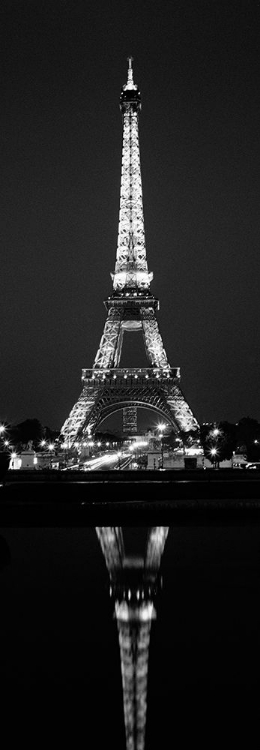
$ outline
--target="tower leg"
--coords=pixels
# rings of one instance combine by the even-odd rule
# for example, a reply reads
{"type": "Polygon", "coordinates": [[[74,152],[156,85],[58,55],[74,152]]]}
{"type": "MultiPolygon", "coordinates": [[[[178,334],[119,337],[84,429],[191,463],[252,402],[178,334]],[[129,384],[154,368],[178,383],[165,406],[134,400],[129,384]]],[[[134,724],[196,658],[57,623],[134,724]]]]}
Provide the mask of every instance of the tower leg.
{"type": "Polygon", "coordinates": [[[122,343],[120,334],[121,332],[121,318],[120,311],[114,308],[110,308],[108,314],[101,339],[98,351],[94,362],[93,369],[97,368],[106,370],[107,369],[117,366],[120,354],[120,350],[122,343]]]}
{"type": "Polygon", "coordinates": [[[199,425],[181,390],[177,383],[171,386],[166,399],[169,409],[172,416],[180,431],[186,432],[192,432],[198,435],[199,425]]]}
{"type": "Polygon", "coordinates": [[[69,446],[73,442],[76,436],[79,432],[88,418],[94,406],[99,393],[100,389],[92,389],[91,393],[88,388],[84,387],[78,400],[73,407],[61,430],[64,440],[69,442],[69,446]]]}
{"type": "Polygon", "coordinates": [[[150,308],[147,310],[143,308],[142,315],[142,320],[144,341],[147,358],[153,367],[159,367],[165,370],[170,369],[163,343],[155,313],[154,308],[150,308]]]}

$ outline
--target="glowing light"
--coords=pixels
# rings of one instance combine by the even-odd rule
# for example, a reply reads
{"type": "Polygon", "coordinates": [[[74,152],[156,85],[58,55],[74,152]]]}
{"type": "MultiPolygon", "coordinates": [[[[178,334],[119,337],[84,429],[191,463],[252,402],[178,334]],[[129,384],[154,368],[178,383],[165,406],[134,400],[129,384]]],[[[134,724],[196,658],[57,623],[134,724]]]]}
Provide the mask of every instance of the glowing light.
{"type": "Polygon", "coordinates": [[[40,443],[40,446],[43,447],[46,445],[46,440],[42,440],[40,443]]]}
{"type": "Polygon", "coordinates": [[[1,424],[0,427],[0,434],[4,433],[6,429],[4,425],[1,424]]]}
{"type": "Polygon", "coordinates": [[[50,443],[48,447],[48,448],[50,451],[54,450],[55,447],[53,443],[50,443]]]}
{"type": "Polygon", "coordinates": [[[215,438],[215,439],[223,435],[223,431],[221,430],[217,427],[212,427],[214,428],[209,431],[209,435],[211,438],[215,438]]]}
{"type": "Polygon", "coordinates": [[[13,459],[17,457],[17,453],[13,452],[11,454],[11,459],[13,459]]]}
{"type": "Polygon", "coordinates": [[[115,602],[115,608],[116,618],[126,622],[131,620],[136,619],[143,622],[151,620],[155,618],[155,611],[154,606],[152,602],[144,603],[140,605],[136,609],[128,606],[127,602],[115,602]]]}

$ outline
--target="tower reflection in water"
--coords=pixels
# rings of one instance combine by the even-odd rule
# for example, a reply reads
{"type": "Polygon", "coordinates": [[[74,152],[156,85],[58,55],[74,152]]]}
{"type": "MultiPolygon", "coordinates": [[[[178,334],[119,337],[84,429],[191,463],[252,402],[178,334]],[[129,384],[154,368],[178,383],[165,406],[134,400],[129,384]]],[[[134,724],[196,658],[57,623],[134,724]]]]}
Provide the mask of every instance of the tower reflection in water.
{"type": "Polygon", "coordinates": [[[145,737],[147,706],[147,693],[149,646],[152,620],[156,617],[155,602],[159,584],[159,574],[161,559],[169,529],[169,527],[160,526],[149,529],[145,553],[143,557],[126,555],[125,551],[122,527],[95,527],[105,560],[110,580],[110,594],[113,599],[115,617],[117,621],[121,663],[125,731],[126,737],[126,750],[145,750],[145,737]]]}

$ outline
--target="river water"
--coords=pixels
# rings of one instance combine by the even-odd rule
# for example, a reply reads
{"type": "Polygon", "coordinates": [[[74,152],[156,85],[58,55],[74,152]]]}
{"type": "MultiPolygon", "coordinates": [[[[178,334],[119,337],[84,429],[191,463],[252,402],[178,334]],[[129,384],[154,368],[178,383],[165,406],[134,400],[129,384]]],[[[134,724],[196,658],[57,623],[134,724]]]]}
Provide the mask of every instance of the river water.
{"type": "MultiPolygon", "coordinates": [[[[110,598],[108,574],[94,527],[83,528],[2,528],[0,534],[1,567],[0,576],[1,615],[0,620],[1,655],[1,683],[4,698],[11,702],[14,717],[21,707],[28,741],[43,731],[60,746],[65,740],[75,747],[125,749],[120,665],[117,630],[110,598]]],[[[235,525],[211,525],[191,527],[170,527],[161,563],[163,586],[156,606],[157,617],[152,626],[150,645],[146,750],[172,747],[185,748],[193,744],[208,747],[219,737],[218,744],[235,746],[244,732],[247,747],[251,747],[249,735],[258,717],[260,658],[260,624],[259,605],[260,583],[260,526],[247,523],[235,525]]],[[[145,543],[146,531],[144,527],[129,527],[124,529],[127,552],[141,553],[145,543]]]]}

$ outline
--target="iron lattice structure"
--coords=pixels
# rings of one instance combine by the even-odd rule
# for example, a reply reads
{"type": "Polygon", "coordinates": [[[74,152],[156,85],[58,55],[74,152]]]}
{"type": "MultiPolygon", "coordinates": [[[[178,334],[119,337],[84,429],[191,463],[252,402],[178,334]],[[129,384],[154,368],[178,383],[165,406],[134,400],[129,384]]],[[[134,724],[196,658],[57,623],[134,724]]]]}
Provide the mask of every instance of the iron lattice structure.
{"type": "Polygon", "coordinates": [[[117,623],[120,653],[123,696],[124,717],[126,740],[126,750],[145,750],[145,739],[147,708],[147,691],[150,636],[152,620],[156,617],[154,602],[157,592],[160,566],[169,527],[153,527],[149,529],[147,544],[144,558],[126,557],[124,551],[122,528],[96,527],[96,531],[104,556],[110,579],[110,592],[114,602],[114,611],[117,623]]]}
{"type": "Polygon", "coordinates": [[[160,303],[150,292],[150,283],[154,275],[148,272],[146,253],[138,125],[141,102],[140,92],[133,80],[132,61],[129,57],[128,79],[121,92],[120,103],[123,122],[123,142],[118,239],[115,268],[115,273],[111,274],[113,282],[113,293],[106,301],[107,316],[99,347],[92,368],[82,370],[83,389],[61,430],[62,437],[71,447],[76,440],[84,439],[91,428],[94,432],[106,416],[125,407],[146,407],[155,410],[172,425],[176,432],[182,431],[197,434],[199,426],[180,388],[180,368],[171,368],[163,344],[156,315],[160,303]],[[148,367],[125,369],[119,368],[124,334],[128,331],[142,331],[148,367]]]}

